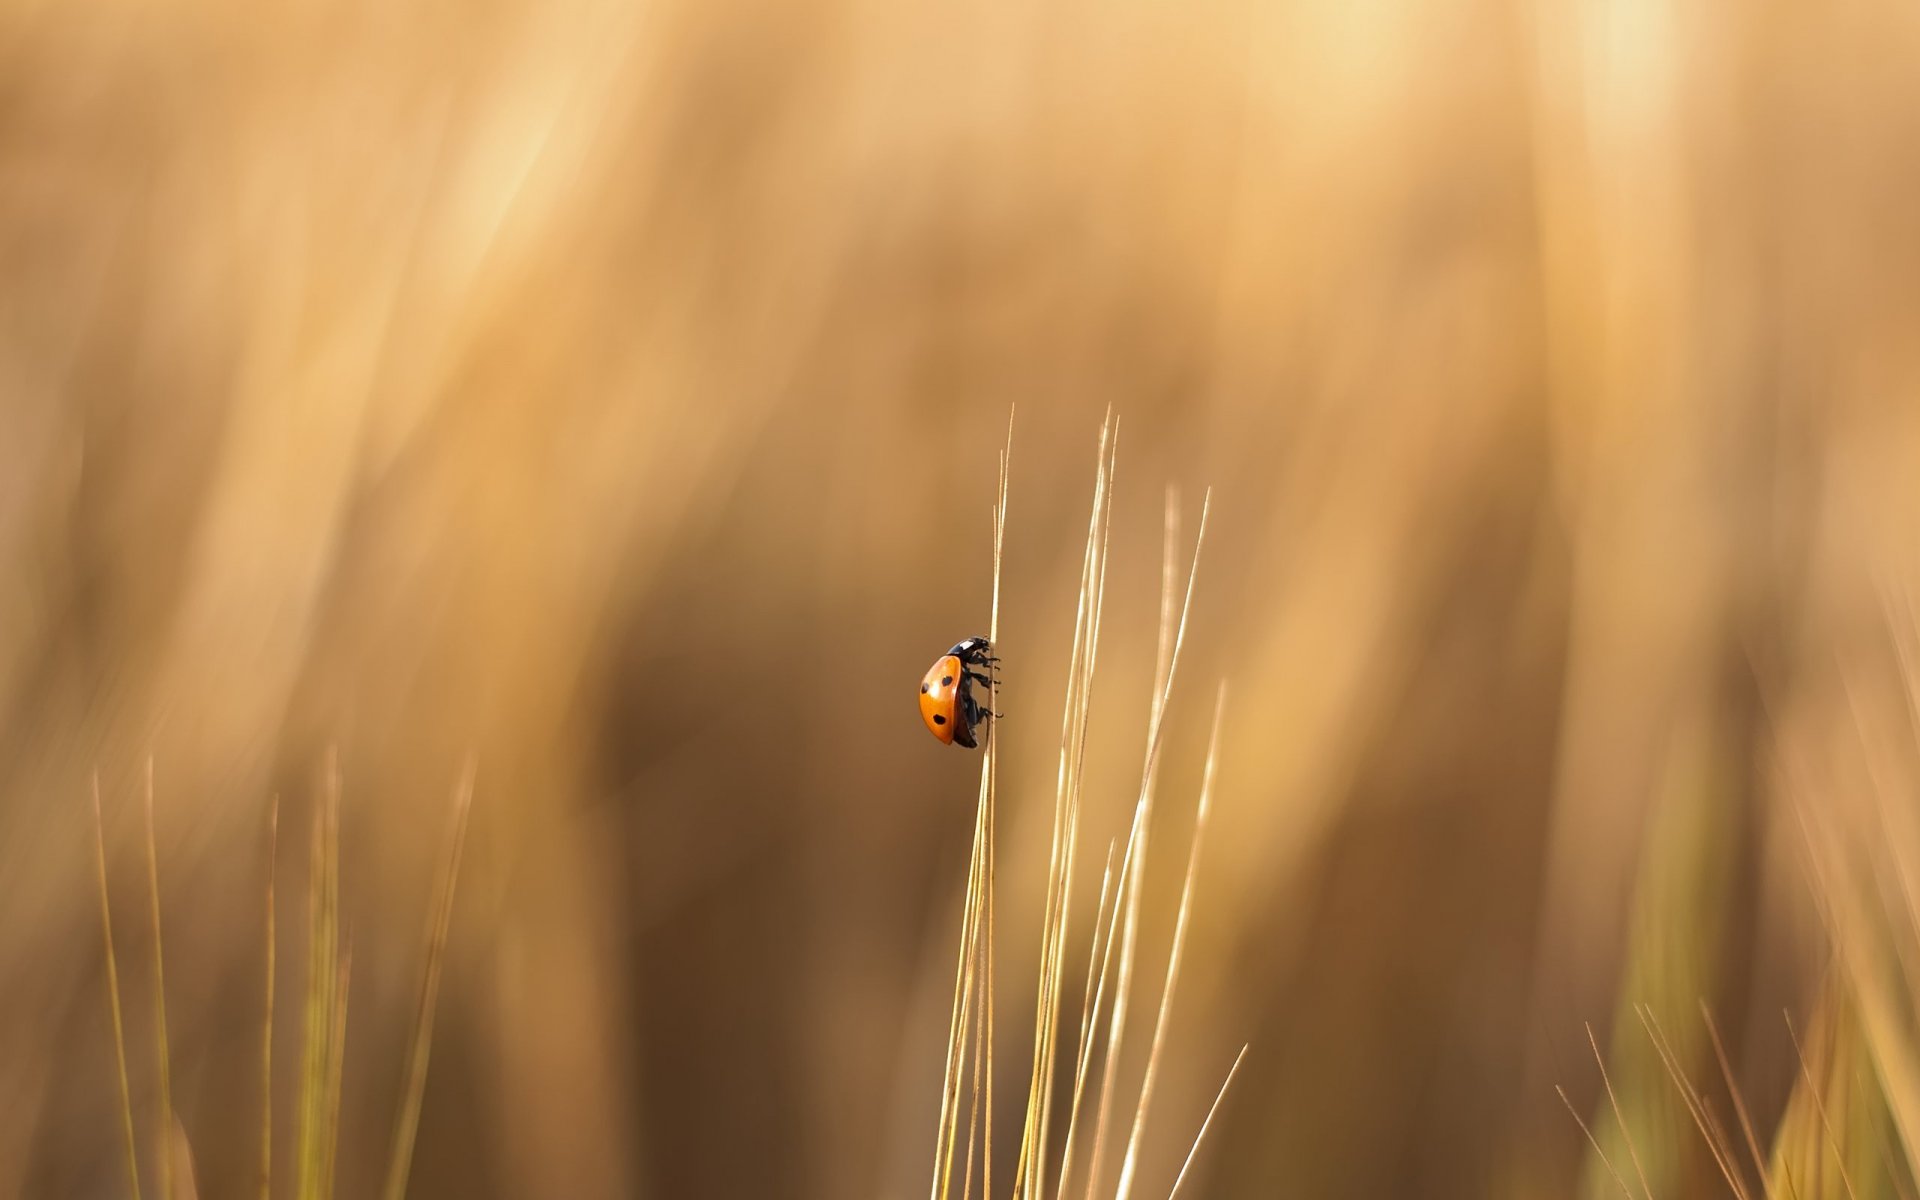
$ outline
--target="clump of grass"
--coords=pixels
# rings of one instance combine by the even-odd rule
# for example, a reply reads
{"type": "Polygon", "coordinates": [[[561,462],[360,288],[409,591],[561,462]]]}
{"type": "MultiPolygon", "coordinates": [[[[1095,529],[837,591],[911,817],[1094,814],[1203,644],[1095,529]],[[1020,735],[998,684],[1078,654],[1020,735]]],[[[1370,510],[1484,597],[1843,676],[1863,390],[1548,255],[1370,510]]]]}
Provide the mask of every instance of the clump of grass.
{"type": "MultiPolygon", "coordinates": [[[[342,935],[339,898],[339,825],[340,779],[337,761],[330,755],[309,843],[307,980],[301,1007],[303,1042],[297,1105],[293,1192],[301,1200],[326,1200],[336,1195],[338,1147],[352,961],[351,939],[342,935]]],[[[437,873],[428,923],[422,976],[408,1044],[384,1196],[400,1200],[405,1194],[423,1099],[433,1026],[455,891],[474,790],[474,768],[470,761],[455,793],[445,853],[437,873]]],[[[93,784],[96,866],[129,1190],[135,1200],[141,1196],[139,1161],[109,890],[104,820],[97,772],[93,784]]],[[[149,760],[145,796],[147,882],[154,947],[161,1196],[171,1198],[175,1182],[172,1145],[176,1124],[171,1104],[152,768],[149,760]]],[[[276,996],[277,936],[275,915],[279,805],[276,797],[269,810],[268,873],[265,895],[265,1012],[261,1036],[261,1116],[258,1191],[262,1200],[273,1196],[273,1041],[276,996]]]]}
{"type": "MultiPolygon", "coordinates": [[[[1912,768],[1920,761],[1920,620],[1909,597],[1889,600],[1886,608],[1905,726],[1903,737],[1873,726],[1863,680],[1842,666],[1840,684],[1852,709],[1854,728],[1843,738],[1821,729],[1814,753],[1805,753],[1788,737],[1777,764],[1782,793],[1796,828],[1802,867],[1833,954],[1805,1029],[1784,1012],[1784,1036],[1797,1064],[1794,1084],[1765,1148],[1708,1005],[1699,1001],[1702,1029],[1732,1106],[1740,1137],[1691,1076],[1687,1055],[1647,1003],[1634,1002],[1632,1010],[1729,1193],[1739,1200],[1893,1197],[1911,1200],[1920,1190],[1920,1035],[1913,1016],[1920,1004],[1920,894],[1912,768]],[[1838,760],[1854,772],[1845,784],[1824,774],[1838,760]]],[[[1678,1178],[1671,1171],[1657,1190],[1642,1171],[1638,1193],[1628,1186],[1572,1103],[1568,1104],[1603,1168],[1627,1196],[1655,1200],[1678,1178]]],[[[1633,1153],[1629,1122],[1606,1082],[1622,1143],[1633,1153]]],[[[1639,1115],[1643,1126],[1656,1119],[1651,1110],[1639,1115]]]]}
{"type": "MultiPolygon", "coordinates": [[[[1145,760],[1129,833],[1115,874],[1115,842],[1108,846],[1084,982],[1072,1063],[1072,1088],[1057,1180],[1047,1179],[1055,1076],[1058,1069],[1074,883],[1078,854],[1088,733],[1104,603],[1118,426],[1110,417],[1102,426],[1079,588],[1060,741],[1034,1018],[1034,1042],[1012,1193],[1021,1200],[1067,1195],[1084,1110],[1095,1107],[1084,1195],[1098,1195],[1118,1086],[1116,1080],[1134,977],[1145,865],[1166,715],[1191,608],[1209,506],[1204,501],[1183,599],[1175,615],[1175,550],[1179,526],[1177,497],[1169,492],[1158,653],[1145,760]],[[1103,1059],[1097,1079],[1090,1070],[1096,1053],[1103,1059]]],[[[972,1195],[975,1145],[981,1147],[982,1196],[991,1196],[993,1074],[992,987],[994,820],[998,729],[990,724],[969,871],[931,1192],[932,1200],[945,1200],[954,1186],[953,1156],[959,1144],[959,1096],[964,1078],[973,1080],[961,1196],[972,1195]]],[[[1134,1189],[1190,918],[1192,895],[1216,775],[1224,684],[1216,705],[1176,923],[1150,1044],[1113,1195],[1122,1200],[1134,1189]]],[[[993,514],[994,564],[992,635],[996,636],[1012,422],[1007,449],[1001,453],[999,495],[993,514]]],[[[1207,1131],[1247,1050],[1242,1047],[1205,1116],[1171,1187],[1175,1194],[1185,1184],[1207,1131]]]]}

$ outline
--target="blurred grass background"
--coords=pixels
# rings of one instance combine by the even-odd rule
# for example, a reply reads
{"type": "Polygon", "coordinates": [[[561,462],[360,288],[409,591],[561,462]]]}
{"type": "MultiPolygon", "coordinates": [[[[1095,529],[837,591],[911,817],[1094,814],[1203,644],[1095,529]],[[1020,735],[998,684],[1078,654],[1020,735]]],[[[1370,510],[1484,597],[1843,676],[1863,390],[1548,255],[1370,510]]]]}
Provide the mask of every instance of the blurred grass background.
{"type": "MultiPolygon", "coordinates": [[[[1002,1004],[1029,996],[1079,548],[1102,411],[1121,417],[1111,604],[1095,694],[1086,846],[1122,833],[1145,745],[1164,483],[1216,500],[1162,788],[1192,795],[1213,678],[1232,682],[1218,793],[1157,1115],[1193,1129],[1240,1042],[1254,1045],[1205,1150],[1205,1195],[1342,1197],[1618,1194],[1551,1089],[1560,1082],[1627,1173],[1581,1022],[1595,1023],[1656,1196],[1726,1194],[1631,1005],[1653,1005],[1703,1087],[1717,1078],[1695,1002],[1714,1011],[1764,1144],[1823,1149],[1780,1009],[1829,1045],[1861,1161],[1903,1163],[1915,1129],[1909,862],[1920,850],[1910,670],[1920,479],[1920,9],[1901,3],[1080,3],[279,3],[10,0],[0,11],[0,1196],[112,1195],[122,1178],[86,781],[101,770],[116,914],[142,911],[140,779],[154,757],[174,1098],[203,1195],[253,1187],[268,801],[282,797],[282,929],[302,929],[299,864],[329,747],[342,773],[341,919],[355,950],[338,1194],[368,1195],[382,1178],[447,797],[470,750],[479,774],[411,1189],[414,1196],[899,1196],[926,1185],[974,767],[920,732],[910,691],[934,653],[985,626],[995,449],[1017,401],[1003,619],[1002,1004]]],[[[129,1003],[136,1116],[153,1112],[149,1005],[129,1003]]],[[[140,920],[119,927],[129,995],[150,992],[140,920]]],[[[1148,1146],[1143,1188],[1171,1183],[1185,1132],[1148,1146]]],[[[298,1025],[283,1021],[275,1062],[297,1062],[298,1025]]]]}

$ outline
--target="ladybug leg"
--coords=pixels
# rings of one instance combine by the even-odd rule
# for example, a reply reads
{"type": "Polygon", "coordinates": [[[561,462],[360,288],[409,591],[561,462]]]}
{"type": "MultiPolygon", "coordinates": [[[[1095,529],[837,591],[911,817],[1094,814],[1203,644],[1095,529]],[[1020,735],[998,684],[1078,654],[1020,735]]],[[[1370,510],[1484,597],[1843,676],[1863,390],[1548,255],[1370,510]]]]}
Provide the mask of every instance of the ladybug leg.
{"type": "Polygon", "coordinates": [[[979,723],[983,717],[999,718],[1000,714],[992,711],[972,695],[971,690],[961,697],[962,713],[966,724],[970,727],[979,723]]]}

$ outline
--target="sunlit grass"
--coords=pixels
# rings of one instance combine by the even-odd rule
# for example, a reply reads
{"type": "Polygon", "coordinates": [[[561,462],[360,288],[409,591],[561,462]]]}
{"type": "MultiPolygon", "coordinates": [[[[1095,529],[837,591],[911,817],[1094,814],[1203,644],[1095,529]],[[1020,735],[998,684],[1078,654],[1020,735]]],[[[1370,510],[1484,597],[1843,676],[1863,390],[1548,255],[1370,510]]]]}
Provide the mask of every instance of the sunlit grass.
{"type": "MultiPolygon", "coordinates": [[[[339,1195],[337,1171],[352,969],[351,940],[343,935],[340,914],[340,779],[337,763],[330,757],[312,823],[308,862],[307,979],[299,1013],[303,1031],[295,1117],[296,1150],[291,1193],[301,1200],[332,1200],[339,1195]]],[[[475,785],[471,763],[455,793],[444,854],[434,887],[414,1022],[408,1041],[384,1194],[392,1200],[404,1198],[419,1121],[455,891],[475,785]]],[[[276,899],[279,803],[275,798],[268,815],[268,870],[264,909],[264,1013],[260,1042],[260,1119],[258,1193],[263,1200],[273,1197],[273,1055],[277,962],[276,899]]],[[[96,871],[129,1191],[136,1200],[142,1194],[135,1111],[128,1070],[120,984],[109,897],[105,829],[96,774],[93,793],[96,871]]],[[[159,1176],[163,1195],[172,1195],[178,1122],[172,1109],[164,998],[155,998],[159,1176]]],[[[164,993],[161,911],[153,819],[153,776],[149,762],[143,808],[156,993],[164,993]]]]}
{"type": "MultiPolygon", "coordinates": [[[[1152,810],[1167,710],[1188,625],[1209,506],[1203,504],[1184,595],[1175,613],[1178,506],[1172,492],[1168,497],[1159,644],[1146,750],[1139,791],[1116,876],[1114,841],[1107,846],[1071,1061],[1072,1088],[1057,1178],[1049,1189],[1048,1168],[1061,1021],[1068,1015],[1065,988],[1091,705],[1104,607],[1118,429],[1111,417],[1101,428],[1089,520],[1082,560],[1060,741],[1036,988],[1033,1045],[1012,1194],[1023,1200],[1068,1196],[1083,1105],[1098,1101],[1085,1175],[1085,1195],[1098,1195],[1116,1089],[1114,1075],[1125,1036],[1152,810]],[[1090,1067],[1097,1053],[1104,1066],[1089,1093],[1090,1067]]],[[[960,1080],[970,1072],[973,1086],[960,1195],[972,1195],[975,1146],[980,1148],[982,1196],[991,1196],[992,1027],[993,845],[997,728],[987,740],[955,985],[931,1195],[940,1200],[950,1194],[958,1132],[960,1080]]],[[[1150,1045],[1112,1195],[1119,1200],[1133,1191],[1173,1003],[1215,780],[1225,685],[1217,698],[1179,906],[1150,1045]]],[[[1201,1121],[1171,1188],[1184,1186],[1209,1127],[1246,1053],[1243,1046],[1201,1121]]],[[[994,514],[994,608],[991,626],[996,634],[1010,447],[1001,456],[1000,490],[994,514]]]]}
{"type": "MultiPolygon", "coordinates": [[[[1625,998],[1645,1047],[1653,1052],[1727,1193],[1741,1200],[1864,1200],[1875,1196],[1909,1200],[1920,1191],[1920,1024],[1914,1015],[1920,995],[1920,907],[1913,887],[1912,807],[1920,800],[1907,785],[1920,758],[1920,656],[1913,653],[1917,627],[1910,604],[1889,601],[1885,611],[1905,710],[1898,737],[1875,732],[1859,677],[1842,665],[1840,683],[1853,705],[1849,734],[1823,746],[1822,757],[1850,764],[1851,774],[1829,775],[1790,743],[1776,775],[1793,824],[1799,861],[1834,956],[1803,1019],[1786,1010],[1775,1038],[1792,1051],[1793,1087],[1770,1130],[1760,1126],[1744,1093],[1709,1005],[1703,997],[1684,1041],[1646,1000],[1625,998]],[[1732,1107],[1724,1113],[1695,1079],[1702,1038],[1732,1107]]],[[[1595,1042],[1614,1131],[1635,1165],[1640,1190],[1630,1187],[1585,1119],[1568,1104],[1592,1148],[1595,1166],[1631,1198],[1679,1195],[1679,1167],[1671,1160],[1650,1179],[1634,1154],[1635,1135],[1673,1134],[1658,1104],[1622,1105],[1595,1042]]],[[[1701,871],[1685,872],[1689,886],[1700,887],[1701,871]]],[[[1669,903],[1667,918],[1677,925],[1679,906],[1669,903]]],[[[1615,1053],[1630,1045],[1616,1034],[1615,1053]]]]}

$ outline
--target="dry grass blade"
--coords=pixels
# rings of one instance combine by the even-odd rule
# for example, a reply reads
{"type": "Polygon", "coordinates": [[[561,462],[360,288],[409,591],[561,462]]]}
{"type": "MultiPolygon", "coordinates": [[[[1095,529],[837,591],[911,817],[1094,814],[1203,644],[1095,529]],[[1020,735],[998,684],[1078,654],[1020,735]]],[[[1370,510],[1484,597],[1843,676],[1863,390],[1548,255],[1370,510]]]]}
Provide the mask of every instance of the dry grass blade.
{"type": "Polygon", "coordinates": [[[1742,1131],[1744,1140],[1760,1181],[1763,1195],[1768,1200],[1772,1200],[1773,1193],[1765,1158],[1760,1149],[1749,1111],[1734,1077],[1722,1040],[1705,1000],[1700,999],[1699,1007],[1716,1059],[1742,1131]]]}
{"type": "Polygon", "coordinates": [[[1822,1094],[1823,1090],[1813,1079],[1802,1045],[1789,1012],[1783,1010],[1782,1014],[1788,1030],[1802,1077],[1808,1089],[1809,1098],[1815,1109],[1828,1149],[1836,1162],[1843,1187],[1851,1200],[1858,1199],[1846,1164],[1845,1155],[1835,1136],[1822,1094]]]}
{"type": "Polygon", "coordinates": [[[476,771],[475,761],[469,758],[456,789],[445,854],[436,882],[428,931],[425,964],[409,1042],[404,1094],[397,1119],[385,1193],[386,1200],[402,1200],[406,1190],[425,1089],[438,996],[459,871],[471,811],[476,771]]]}
{"type": "MultiPolygon", "coordinates": [[[[1066,1196],[1081,1108],[1085,1095],[1085,1075],[1094,1051],[1089,1034],[1102,1009],[1111,976],[1114,935],[1123,911],[1117,894],[1112,912],[1106,916],[1104,932],[1097,918],[1094,943],[1089,950],[1089,972],[1098,965],[1097,985],[1089,1008],[1084,1000],[1082,1041],[1070,1105],[1068,1130],[1063,1149],[1061,1175],[1055,1196],[1066,1196]]],[[[1156,664],[1150,711],[1150,730],[1155,724],[1165,698],[1173,645],[1176,553],[1180,521],[1178,491],[1170,486],[1167,491],[1164,512],[1160,606],[1156,642],[1156,664]]],[[[1128,886],[1133,876],[1130,869],[1138,843],[1131,831],[1120,871],[1118,893],[1129,898],[1129,909],[1137,914],[1136,890],[1128,886]]],[[[1112,1060],[1107,1061],[1098,1090],[1103,1098],[1099,1121],[1103,1130],[1110,1105],[1112,1060]]],[[[1143,795],[1150,806],[1158,765],[1150,762],[1144,776],[1143,795]]],[[[1131,944],[1124,955],[1130,971],[1131,944]]]]}
{"type": "Polygon", "coordinates": [[[321,1200],[329,1195],[332,1150],[328,1127],[335,1109],[337,1035],[344,1033],[341,989],[343,970],[339,955],[338,898],[338,816],[340,787],[337,760],[330,755],[321,805],[315,816],[309,868],[309,937],[308,985],[304,1003],[304,1034],[296,1194],[302,1200],[321,1200]]]}
{"type": "MultiPolygon", "coordinates": [[[[1204,497],[1186,589],[1177,624],[1171,620],[1170,590],[1163,581],[1161,640],[1164,665],[1150,712],[1148,744],[1140,789],[1123,859],[1120,884],[1126,899],[1121,927],[1121,949],[1116,970],[1115,993],[1100,1084],[1086,1197],[1090,1200],[1098,1191],[1117,1069],[1126,1026],[1150,822],[1166,710],[1184,640],[1210,508],[1210,491],[1204,497]]],[[[1176,521],[1170,492],[1168,527],[1174,529],[1176,521]]]]}
{"type": "Polygon", "coordinates": [[[1648,1006],[1638,1005],[1635,1009],[1663,1066],[1680,1095],[1724,1178],[1739,1200],[1748,1200],[1749,1194],[1736,1168],[1734,1151],[1706,1102],[1685,1073],[1678,1057],[1648,1006]]]}
{"type": "Polygon", "coordinates": [[[161,1194],[163,1200],[171,1200],[174,1190],[173,1115],[166,1006],[162,927],[157,872],[157,851],[154,824],[154,792],[153,761],[150,755],[146,762],[145,783],[145,827],[150,909],[155,977],[155,1030],[160,1112],[161,1194]]]}
{"type": "Polygon", "coordinates": [[[352,959],[350,935],[345,941],[338,968],[335,986],[335,999],[329,1036],[325,1107],[326,1113],[320,1192],[323,1197],[334,1197],[335,1189],[338,1137],[343,1090],[342,1086],[352,959]]]}
{"type": "Polygon", "coordinates": [[[1079,843],[1079,812],[1094,675],[1100,651],[1100,615],[1106,601],[1106,565],[1114,504],[1114,473],[1120,429],[1111,417],[1100,429],[1100,463],[1094,475],[1094,500],[1087,530],[1087,552],[1081,564],[1081,590],[1073,624],[1073,652],[1068,674],[1068,696],[1060,730],[1060,768],[1054,791],[1054,826],[1046,876],[1046,908],[1041,929],[1041,973],[1033,1018],[1033,1072],[1027,1083],[1027,1120],[1021,1132],[1019,1191],[1034,1200],[1042,1193],[1047,1132],[1052,1122],[1052,1090],[1049,1086],[1058,1052],[1062,987],[1066,978],[1066,943],[1073,890],[1073,866],[1079,843]]]}
{"type": "Polygon", "coordinates": [[[1115,910],[1111,910],[1115,842],[1110,840],[1104,868],[1092,942],[1089,948],[1088,973],[1083,996],[1081,1023],[1076,1051],[1074,1083],[1070,1101],[1069,1120],[1062,1151],[1061,1172],[1055,1191],[1056,1197],[1064,1196],[1069,1181],[1079,1114],[1093,1049],[1091,1034],[1101,1008],[1106,978],[1106,969],[1112,951],[1115,910]]]}
{"type": "Polygon", "coordinates": [[[1556,1084],[1554,1089],[1573,1119],[1587,1139],[1598,1160],[1619,1186],[1629,1200],[1639,1200],[1608,1158],[1598,1141],[1561,1086],[1556,1084]]]}
{"type": "Polygon", "coordinates": [[[1115,1196],[1116,1200],[1125,1200],[1130,1195],[1137,1170],[1138,1155],[1157,1077],[1190,920],[1192,895],[1216,776],[1220,725],[1223,718],[1226,689],[1224,682],[1219,686],[1188,860],[1165,977],[1145,1071],[1115,1196]]]}
{"type": "Polygon", "coordinates": [[[1168,1200],[1176,1200],[1187,1178],[1201,1146],[1235,1076],[1243,1061],[1249,1047],[1243,1045],[1225,1077],[1203,1121],[1169,1193],[1168,1200]]]}
{"type": "MultiPolygon", "coordinates": [[[[993,1156],[991,1111],[993,1090],[995,906],[997,822],[997,771],[999,748],[997,672],[989,672],[989,722],[985,761],[983,873],[985,884],[985,939],[983,949],[985,988],[983,1050],[976,1070],[985,1072],[986,1111],[983,1121],[983,1195],[991,1197],[993,1156]]],[[[997,647],[1000,635],[999,622],[1005,526],[1008,503],[1015,408],[1010,404],[1006,438],[1000,457],[997,501],[993,514],[993,561],[989,641],[997,647]]]]}
{"type": "Polygon", "coordinates": [[[259,1187],[261,1200],[270,1200],[272,1173],[272,1065],[276,972],[276,895],[279,801],[276,795],[270,809],[268,871],[265,905],[265,999],[262,1035],[261,1084],[261,1133],[259,1187]]]}
{"type": "Polygon", "coordinates": [[[99,782],[97,770],[92,781],[96,861],[96,878],[100,899],[106,970],[116,1058],[117,1077],[120,1091],[120,1108],[126,1152],[130,1195],[138,1200],[141,1194],[137,1161],[137,1145],[133,1120],[119,982],[111,919],[99,782]]]}
{"type": "MultiPolygon", "coordinates": [[[[961,944],[949,1030],[931,1197],[946,1197],[951,1185],[953,1155],[958,1143],[958,1098],[968,1070],[966,1051],[968,1029],[973,1028],[975,1047],[963,1194],[970,1194],[976,1138],[983,1146],[983,1190],[990,1193],[993,1000],[992,970],[995,815],[998,745],[997,718],[989,716],[964,909],[961,944]]],[[[993,572],[988,641],[998,643],[998,621],[1013,414],[1010,410],[1006,445],[999,457],[999,482],[993,516],[993,572]]],[[[997,711],[997,686],[989,685],[989,712],[997,711]]]]}
{"type": "Polygon", "coordinates": [[[1064,939],[1068,921],[1085,739],[1097,653],[1103,599],[1117,429],[1110,420],[1102,426],[1092,508],[1082,569],[1062,729],[1036,1000],[1034,1045],[1021,1147],[1016,1166],[1015,1192],[1032,1200],[1040,1195],[1051,1095],[1049,1084],[1055,1059],[1061,988],[1064,975],[1064,939]]]}
{"type": "Polygon", "coordinates": [[[949,1030],[949,1042],[942,1088],[942,1103],[936,1139],[932,1194],[936,1198],[944,1198],[949,1192],[952,1169],[952,1156],[958,1139],[957,1108],[960,1087],[964,1081],[966,1036],[972,1017],[975,952],[984,908],[980,900],[981,846],[977,819],[973,853],[970,860],[963,916],[960,959],[956,967],[956,981],[949,1030]]]}
{"type": "Polygon", "coordinates": [[[1881,940],[1868,932],[1876,921],[1852,884],[1855,873],[1836,833],[1826,826],[1801,789],[1794,789],[1792,807],[1801,835],[1802,862],[1867,1038],[1867,1043],[1912,1176],[1920,1179],[1920,1064],[1916,1061],[1907,1002],[1876,968],[1881,940]]]}
{"type": "Polygon", "coordinates": [[[1647,1200],[1652,1200],[1652,1190],[1634,1145],[1631,1134],[1626,1123],[1602,1055],[1598,1048],[1590,1023],[1584,1026],[1592,1052],[1599,1070],[1611,1109],[1618,1125],[1630,1159],[1647,1200]]]}

